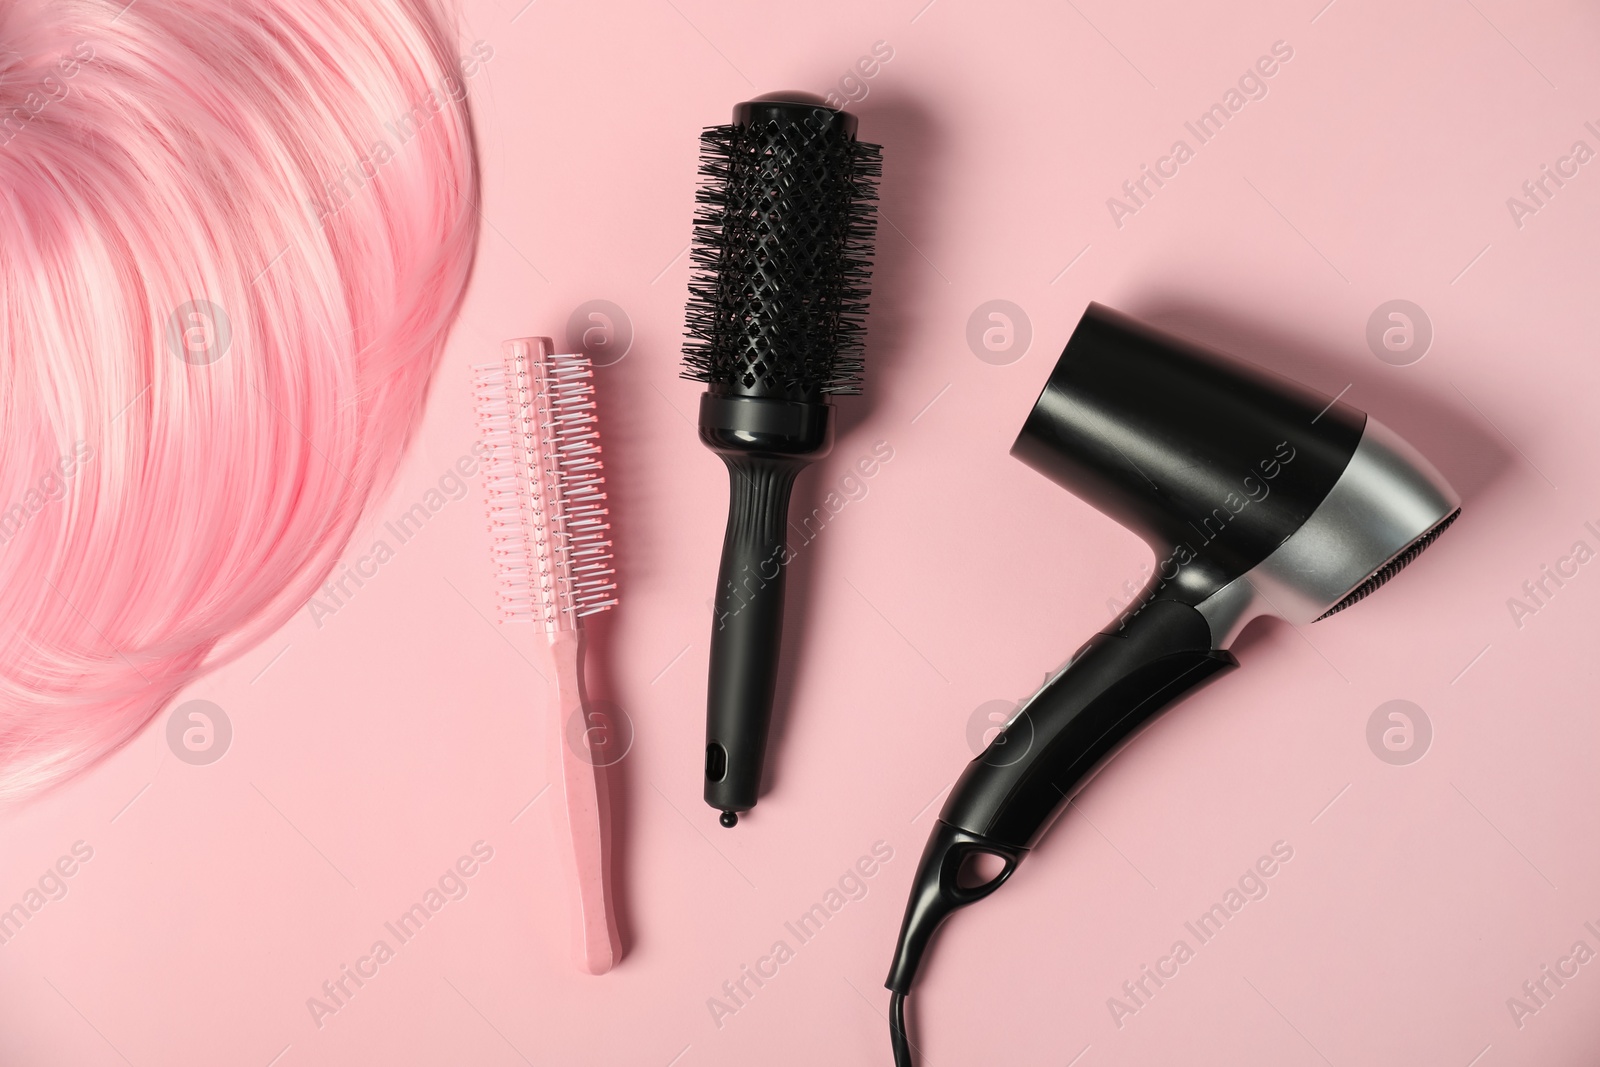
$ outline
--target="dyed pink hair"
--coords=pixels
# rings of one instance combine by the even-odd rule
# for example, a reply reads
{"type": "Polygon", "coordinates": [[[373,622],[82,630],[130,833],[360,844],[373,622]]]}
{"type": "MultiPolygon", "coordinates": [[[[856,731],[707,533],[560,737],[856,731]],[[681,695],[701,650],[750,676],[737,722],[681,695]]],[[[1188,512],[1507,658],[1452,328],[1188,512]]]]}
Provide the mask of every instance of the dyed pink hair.
{"type": "Polygon", "coordinates": [[[331,571],[369,497],[390,478],[414,426],[469,274],[477,237],[477,173],[463,78],[475,68],[427,0],[10,0],[0,4],[0,801],[24,796],[83,769],[132,738],[180,688],[280,627],[331,571]]]}

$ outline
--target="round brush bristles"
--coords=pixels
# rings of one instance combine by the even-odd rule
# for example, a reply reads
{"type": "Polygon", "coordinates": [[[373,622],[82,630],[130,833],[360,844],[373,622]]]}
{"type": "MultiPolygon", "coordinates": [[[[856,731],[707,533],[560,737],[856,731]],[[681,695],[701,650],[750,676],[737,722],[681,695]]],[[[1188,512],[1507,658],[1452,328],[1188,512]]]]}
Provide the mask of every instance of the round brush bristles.
{"type": "Polygon", "coordinates": [[[0,5],[0,800],[17,798],[81,770],[129,740],[183,687],[283,625],[328,577],[371,496],[388,483],[413,428],[468,278],[477,240],[477,177],[464,79],[463,44],[429,0],[19,0],[0,5]]]}
{"type": "Polygon", "coordinates": [[[876,218],[876,180],[881,173],[881,149],[849,135],[837,112],[818,106],[805,121],[776,120],[712,127],[703,132],[693,251],[696,274],[690,285],[683,376],[730,394],[817,400],[824,394],[858,394],[862,379],[862,350],[876,218]]]}

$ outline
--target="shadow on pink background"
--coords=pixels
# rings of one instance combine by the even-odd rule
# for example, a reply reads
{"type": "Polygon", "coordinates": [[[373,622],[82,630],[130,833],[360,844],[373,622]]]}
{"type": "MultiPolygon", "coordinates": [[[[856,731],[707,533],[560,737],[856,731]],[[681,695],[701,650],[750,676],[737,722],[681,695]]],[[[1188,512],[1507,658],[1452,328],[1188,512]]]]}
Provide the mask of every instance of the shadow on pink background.
{"type": "Polygon", "coordinates": [[[472,87],[486,176],[485,230],[475,282],[400,481],[351,546],[356,559],[471,450],[469,368],[516,334],[563,334],[575,307],[602,298],[625,310],[633,346],[598,378],[622,604],[594,630],[591,691],[627,710],[636,738],[615,773],[624,962],[603,979],[573,971],[544,774],[544,683],[496,630],[480,486],[440,507],[363,585],[184,694],[224,708],[234,736],[216,763],[183,763],[167,744],[167,716],[88,777],[0,820],[0,909],[22,900],[63,856],[75,873],[0,948],[0,1065],[149,1065],[888,1064],[885,974],[909,879],[940,798],[966,760],[974,710],[1025,696],[1111,613],[1150,557],[1140,541],[1007,456],[1008,446],[1086,302],[1096,299],[1345,397],[1416,443],[1464,494],[1464,517],[1434,549],[1361,608],[1304,630],[1258,622],[1236,648],[1244,666],[1155,725],[1082,795],[1006,889],[946,927],[911,1004],[926,1063],[1580,1065],[1600,1052],[1600,962],[1586,962],[1536,1004],[1523,989],[1583,943],[1600,952],[1595,692],[1600,564],[1588,565],[1519,619],[1507,604],[1581,540],[1600,551],[1600,480],[1594,469],[1600,162],[1590,162],[1519,226],[1506,202],[1600,123],[1593,7],[1548,1],[979,4],[965,0],[781,5],[681,0],[597,4],[479,0],[466,6],[461,40],[495,49],[472,87]],[[790,637],[766,796],[731,833],[699,799],[709,604],[725,512],[725,471],[694,437],[697,386],[677,378],[698,131],[744,97],[785,87],[857,95],[863,137],[886,146],[866,397],[841,402],[838,444],[798,485],[796,513],[838,491],[850,501],[800,553],[791,580],[790,637]],[[1106,202],[1156,159],[1276,41],[1293,49],[1265,89],[1119,226],[1106,202]],[[1423,359],[1395,367],[1368,350],[1367,319],[1393,298],[1421,305],[1435,334],[1423,359]],[[1432,724],[1430,748],[1406,766],[1383,762],[1366,741],[1369,717],[1392,699],[1414,701],[1432,724]],[[969,316],[995,298],[1022,308],[1033,340],[1005,366],[981,361],[966,341],[969,316]],[[1277,844],[1293,855],[1215,938],[1197,946],[1185,928],[1277,844]],[[873,877],[804,942],[788,928],[876,847],[873,877]],[[387,929],[475,847],[474,870],[404,942],[387,929]],[[1187,937],[1195,955],[1138,1005],[1123,989],[1187,937]],[[791,950],[775,975],[727,993],[780,940],[791,950]],[[893,52],[870,79],[840,80],[880,41],[893,52]],[[892,454],[869,479],[845,480],[874,449],[892,454]],[[361,967],[336,1009],[324,988],[361,967]]]}

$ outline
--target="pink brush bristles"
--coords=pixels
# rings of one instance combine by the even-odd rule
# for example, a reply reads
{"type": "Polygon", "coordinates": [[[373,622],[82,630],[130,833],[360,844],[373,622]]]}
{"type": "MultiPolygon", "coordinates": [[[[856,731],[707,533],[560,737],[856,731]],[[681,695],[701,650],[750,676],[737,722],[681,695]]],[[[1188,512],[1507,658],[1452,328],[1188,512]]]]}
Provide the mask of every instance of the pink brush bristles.
{"type": "Polygon", "coordinates": [[[475,367],[474,394],[483,441],[490,451],[484,468],[492,555],[497,571],[502,622],[510,631],[542,636],[552,670],[555,700],[548,731],[553,776],[562,796],[553,807],[569,847],[562,855],[574,912],[573,953],[579,968],[598,975],[612,968],[621,952],[610,893],[609,816],[605,754],[591,746],[590,716],[582,688],[583,618],[616,605],[595,408],[592,367],[584,354],[554,354],[547,338],[525,338],[505,342],[502,362],[475,367]]]}
{"type": "Polygon", "coordinates": [[[548,632],[575,629],[580,618],[616,605],[608,530],[591,366],[585,354],[552,354],[546,338],[506,341],[503,363],[477,366],[475,385],[482,439],[489,450],[485,470],[493,553],[498,571],[502,616],[509,621],[541,623],[548,632]]]}

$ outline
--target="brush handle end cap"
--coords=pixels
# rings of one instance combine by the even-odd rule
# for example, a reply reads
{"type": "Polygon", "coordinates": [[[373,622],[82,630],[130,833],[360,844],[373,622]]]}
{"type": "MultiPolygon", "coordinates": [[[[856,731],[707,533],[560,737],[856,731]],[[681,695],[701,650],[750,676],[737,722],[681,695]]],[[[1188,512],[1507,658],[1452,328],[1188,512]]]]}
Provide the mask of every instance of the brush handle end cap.
{"type": "Polygon", "coordinates": [[[739,126],[749,126],[759,122],[790,122],[824,124],[837,123],[841,133],[847,137],[854,137],[858,124],[856,117],[827,103],[824,98],[815,94],[796,90],[785,90],[765,94],[735,105],[732,118],[733,124],[739,126]]]}

